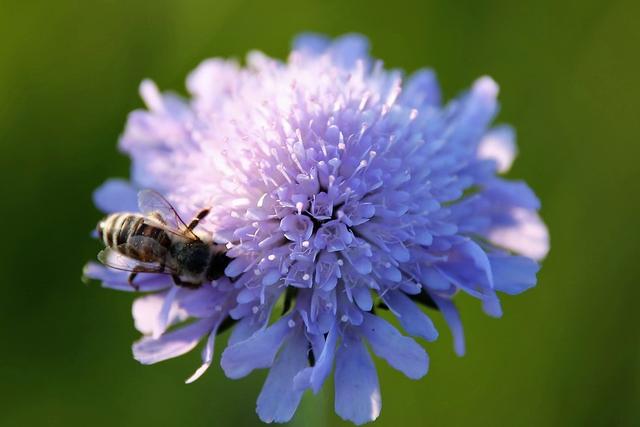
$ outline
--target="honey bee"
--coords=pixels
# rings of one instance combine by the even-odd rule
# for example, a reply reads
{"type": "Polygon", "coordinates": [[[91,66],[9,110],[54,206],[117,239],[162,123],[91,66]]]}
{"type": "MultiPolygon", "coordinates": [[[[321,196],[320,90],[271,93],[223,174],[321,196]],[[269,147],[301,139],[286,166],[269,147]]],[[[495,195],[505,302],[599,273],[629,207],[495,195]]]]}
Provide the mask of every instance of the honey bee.
{"type": "Polygon", "coordinates": [[[153,273],[170,274],[175,284],[189,288],[198,288],[206,281],[214,280],[222,276],[225,268],[230,260],[226,255],[226,246],[213,242],[211,235],[196,232],[196,226],[209,214],[210,208],[202,209],[187,225],[181,218],[173,206],[160,194],[151,190],[143,190],[138,195],[138,204],[141,213],[119,212],[111,214],[102,220],[97,227],[97,235],[107,247],[98,254],[99,261],[109,267],[130,272],[128,283],[137,290],[134,280],[138,273],[153,273]]]}

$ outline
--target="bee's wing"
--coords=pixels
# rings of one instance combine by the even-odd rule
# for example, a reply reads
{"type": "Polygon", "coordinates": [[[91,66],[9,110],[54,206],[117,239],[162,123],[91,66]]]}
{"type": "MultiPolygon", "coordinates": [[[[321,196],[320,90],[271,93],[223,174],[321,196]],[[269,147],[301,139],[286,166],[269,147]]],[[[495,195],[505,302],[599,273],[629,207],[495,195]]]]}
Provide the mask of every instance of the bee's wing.
{"type": "Polygon", "coordinates": [[[142,272],[164,274],[174,274],[175,272],[165,266],[162,266],[156,263],[144,262],[128,257],[111,248],[106,248],[98,253],[97,257],[100,262],[106,266],[118,270],[132,272],[142,272]]]}
{"type": "Polygon", "coordinates": [[[194,241],[199,239],[195,234],[191,232],[187,229],[181,230],[172,225],[167,224],[167,222],[162,218],[156,215],[157,211],[152,215],[148,216],[143,219],[144,223],[151,226],[162,229],[167,233],[180,237],[182,239],[190,240],[194,241]]]}
{"type": "Polygon", "coordinates": [[[166,198],[156,191],[147,189],[143,190],[138,193],[138,203],[140,211],[146,215],[157,220],[165,225],[168,231],[188,239],[199,240],[199,238],[191,231],[175,209],[166,198]]]}
{"type": "Polygon", "coordinates": [[[123,250],[118,251],[123,253],[132,252],[135,254],[145,254],[149,255],[149,251],[155,259],[163,259],[166,255],[167,249],[163,246],[158,241],[146,236],[140,235],[131,236],[127,239],[127,243],[117,246],[123,250]]]}

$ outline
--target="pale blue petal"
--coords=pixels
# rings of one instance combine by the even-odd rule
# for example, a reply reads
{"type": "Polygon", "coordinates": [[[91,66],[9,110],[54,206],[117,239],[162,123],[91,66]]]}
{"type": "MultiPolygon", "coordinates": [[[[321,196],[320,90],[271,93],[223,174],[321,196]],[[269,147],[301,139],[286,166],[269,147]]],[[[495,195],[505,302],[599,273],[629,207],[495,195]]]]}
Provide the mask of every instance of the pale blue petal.
{"type": "Polygon", "coordinates": [[[310,378],[310,384],[314,393],[318,393],[332,369],[336,350],[336,346],[338,335],[338,329],[336,323],[329,331],[322,353],[317,359],[310,378]]]}
{"type": "MultiPolygon", "coordinates": [[[[127,292],[134,292],[137,290],[127,282],[130,273],[105,267],[101,264],[94,262],[90,262],[85,265],[83,272],[83,276],[87,278],[101,281],[103,287],[127,292]]],[[[137,288],[140,292],[154,292],[168,288],[173,285],[171,277],[167,275],[146,273],[138,276],[135,283],[137,288]]]]}
{"type": "Polygon", "coordinates": [[[490,130],[483,138],[480,143],[478,149],[478,157],[482,159],[489,159],[495,161],[497,173],[503,173],[509,170],[516,155],[515,132],[512,127],[504,125],[490,130]]]}
{"type": "Polygon", "coordinates": [[[187,319],[188,315],[184,310],[180,310],[177,304],[170,303],[167,315],[166,323],[161,322],[161,313],[164,306],[165,308],[168,297],[168,292],[161,292],[146,295],[136,299],[132,306],[132,315],[134,319],[134,323],[137,330],[144,334],[158,337],[165,331],[167,326],[174,325],[187,319]]]}
{"type": "Polygon", "coordinates": [[[291,330],[288,324],[290,317],[284,317],[266,329],[260,330],[246,340],[229,346],[225,350],[222,355],[221,362],[221,366],[228,377],[234,379],[243,377],[247,375],[255,369],[270,367],[282,343],[291,330]]]}
{"type": "Polygon", "coordinates": [[[359,286],[352,289],[353,296],[355,302],[361,310],[366,311],[371,311],[373,304],[373,299],[371,295],[371,290],[364,286],[359,286]]]}
{"type": "Polygon", "coordinates": [[[210,366],[212,362],[214,351],[215,340],[217,332],[217,324],[210,333],[206,344],[202,352],[202,359],[203,363],[184,383],[189,384],[200,378],[206,371],[210,366]]]}
{"type": "Polygon", "coordinates": [[[410,335],[420,337],[428,341],[433,341],[438,337],[438,333],[431,319],[408,297],[403,292],[397,291],[389,291],[383,297],[384,302],[397,317],[401,325],[410,335]]]}
{"type": "Polygon", "coordinates": [[[330,43],[330,39],[327,37],[319,34],[313,33],[302,33],[295,37],[293,44],[293,50],[315,55],[322,54],[326,50],[330,43]]]}
{"type": "Polygon", "coordinates": [[[270,370],[257,402],[257,412],[261,420],[267,423],[275,422],[280,423],[290,421],[298,406],[304,391],[294,387],[294,377],[308,365],[307,358],[308,342],[301,328],[298,332],[292,335],[284,345],[270,370]]]}
{"type": "Polygon", "coordinates": [[[152,364],[182,355],[190,351],[197,345],[201,338],[211,330],[214,322],[210,319],[203,319],[189,325],[165,334],[158,338],[144,337],[132,346],[134,358],[143,364],[152,364]]]}
{"type": "Polygon", "coordinates": [[[417,71],[409,77],[399,99],[402,104],[412,108],[421,109],[429,106],[434,107],[440,105],[441,99],[441,94],[437,79],[433,70],[427,69],[423,69],[417,71]]]}
{"type": "Polygon", "coordinates": [[[458,311],[453,302],[449,299],[436,296],[432,294],[432,298],[442,313],[444,318],[448,325],[453,337],[454,343],[454,350],[458,356],[463,356],[465,352],[465,341],[463,328],[458,311]]]}
{"type": "Polygon", "coordinates": [[[359,425],[375,420],[379,416],[381,408],[381,399],[376,369],[371,358],[360,338],[345,336],[336,356],[335,383],[335,393],[334,404],[336,413],[342,418],[359,425]]]}
{"type": "Polygon", "coordinates": [[[335,322],[327,334],[326,340],[322,335],[307,335],[308,339],[314,343],[309,351],[314,351],[315,360],[315,364],[302,370],[294,379],[295,386],[299,389],[311,388],[316,395],[323,386],[325,380],[332,370],[336,347],[337,338],[339,333],[335,322]]]}
{"type": "Polygon", "coordinates": [[[369,43],[366,37],[356,34],[347,34],[332,40],[329,39],[324,36],[312,33],[303,33],[294,39],[294,50],[309,56],[316,56],[324,54],[329,54],[335,65],[347,69],[353,68],[358,60],[369,61],[369,43]]]}
{"type": "Polygon", "coordinates": [[[353,68],[358,60],[368,60],[369,43],[367,38],[358,34],[347,34],[335,39],[331,45],[329,51],[336,65],[341,66],[348,69],[353,68]]]}
{"type": "Polygon", "coordinates": [[[248,339],[260,329],[265,326],[265,322],[258,321],[257,316],[248,316],[243,318],[235,324],[232,330],[231,334],[229,338],[228,345],[230,346],[248,339]]]}
{"type": "Polygon", "coordinates": [[[447,256],[447,261],[438,264],[440,271],[450,280],[458,286],[464,289],[474,295],[480,297],[484,294],[484,290],[493,289],[493,282],[491,268],[487,255],[479,245],[470,240],[466,240],[452,247],[447,256]]]}
{"type": "Polygon", "coordinates": [[[549,250],[549,238],[548,229],[535,211],[517,207],[506,211],[503,215],[506,218],[504,222],[495,224],[487,234],[487,238],[493,243],[501,247],[508,249],[532,259],[538,261],[544,258],[547,254],[549,250]]]}
{"type": "Polygon", "coordinates": [[[522,181],[511,181],[495,178],[488,183],[487,187],[482,193],[483,197],[487,198],[494,206],[515,206],[531,210],[538,210],[540,207],[540,202],[538,198],[528,185],[522,181]]]}
{"type": "Polygon", "coordinates": [[[538,263],[528,257],[514,256],[506,254],[491,254],[489,257],[494,279],[494,285],[496,290],[512,295],[518,294],[536,285],[536,274],[539,269],[538,263]]]}
{"type": "Polygon", "coordinates": [[[374,353],[378,356],[384,359],[393,367],[402,372],[408,377],[414,379],[419,379],[427,373],[428,367],[428,356],[424,349],[420,346],[411,338],[401,335],[398,330],[385,320],[377,316],[368,313],[364,313],[364,321],[360,329],[366,338],[374,353]]]}
{"type": "Polygon", "coordinates": [[[503,313],[500,301],[495,292],[494,291],[490,291],[483,297],[482,302],[483,311],[489,316],[497,318],[501,317],[503,313]]]}
{"type": "Polygon", "coordinates": [[[475,147],[487,126],[497,111],[497,103],[498,85],[489,77],[485,76],[476,80],[468,94],[455,104],[450,104],[458,108],[454,123],[451,127],[447,142],[450,146],[462,149],[469,147],[475,147]]]}
{"type": "Polygon", "coordinates": [[[95,190],[93,194],[93,200],[96,207],[105,213],[122,212],[134,212],[138,211],[137,196],[137,191],[128,181],[121,179],[109,179],[103,183],[100,187],[95,190]]]}

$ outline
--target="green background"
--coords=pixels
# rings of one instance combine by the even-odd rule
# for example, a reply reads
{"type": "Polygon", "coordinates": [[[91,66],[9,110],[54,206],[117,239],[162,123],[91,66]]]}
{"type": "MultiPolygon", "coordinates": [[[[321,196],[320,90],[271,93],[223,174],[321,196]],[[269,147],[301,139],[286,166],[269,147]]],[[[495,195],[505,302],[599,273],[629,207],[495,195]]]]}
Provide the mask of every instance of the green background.
{"type": "MultiPolygon", "coordinates": [[[[132,296],[80,283],[81,267],[98,252],[88,233],[100,216],[91,203],[91,191],[109,176],[127,176],[129,161],[114,148],[128,112],[141,106],[136,87],[144,77],[154,78],[163,89],[183,90],[185,75],[203,59],[212,56],[241,58],[252,48],[283,59],[296,32],[312,30],[334,35],[356,31],[369,36],[374,54],[388,65],[412,71],[423,66],[435,67],[447,97],[455,96],[481,74],[490,74],[501,84],[501,121],[517,127],[520,154],[509,176],[526,179],[543,200],[542,214],[551,231],[552,248],[541,272],[537,288],[520,296],[504,298],[505,315],[500,321],[483,316],[478,302],[461,298],[461,310],[468,340],[468,356],[456,358],[440,315],[433,315],[442,334],[439,340],[426,346],[431,356],[431,371],[422,381],[412,381],[378,362],[384,409],[377,425],[481,426],[555,426],[640,425],[640,324],[639,197],[640,113],[638,1],[392,1],[385,2],[219,1],[0,1],[0,181],[3,231],[0,249],[0,426],[195,426],[260,425],[253,409],[265,372],[237,381],[227,380],[217,365],[193,386],[182,383],[199,363],[199,352],[151,367],[141,366],[131,358],[130,345],[138,337],[129,314],[132,296]]],[[[303,426],[343,425],[333,413],[332,383],[327,383],[321,396],[306,395],[292,424],[303,426]]]]}

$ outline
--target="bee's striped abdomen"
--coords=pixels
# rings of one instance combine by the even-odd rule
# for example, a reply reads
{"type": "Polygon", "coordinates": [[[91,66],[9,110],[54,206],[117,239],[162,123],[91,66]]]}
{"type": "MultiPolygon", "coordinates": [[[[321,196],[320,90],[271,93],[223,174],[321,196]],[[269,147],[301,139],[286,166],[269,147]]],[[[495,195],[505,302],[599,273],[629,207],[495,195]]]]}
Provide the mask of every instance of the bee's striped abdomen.
{"type": "Polygon", "coordinates": [[[129,237],[134,235],[135,232],[140,226],[144,221],[143,217],[135,215],[125,215],[124,219],[121,219],[119,224],[114,231],[117,236],[115,244],[118,246],[127,243],[129,237]]]}
{"type": "Polygon", "coordinates": [[[166,232],[160,227],[149,224],[145,222],[145,217],[139,214],[131,213],[115,213],[110,215],[103,221],[99,224],[98,232],[105,245],[129,257],[145,261],[153,261],[157,254],[151,245],[132,244],[131,238],[138,236],[146,237],[168,249],[172,242],[166,232]]]}
{"type": "Polygon", "coordinates": [[[167,248],[171,245],[171,241],[168,236],[166,232],[162,228],[151,225],[144,223],[144,221],[140,221],[133,229],[133,236],[142,236],[147,237],[153,240],[158,242],[163,247],[167,248]]]}
{"type": "Polygon", "coordinates": [[[120,245],[126,243],[130,234],[133,229],[132,225],[137,223],[143,221],[143,217],[135,214],[127,213],[116,213],[110,215],[101,222],[98,228],[98,232],[106,246],[115,249],[120,245]]]}

